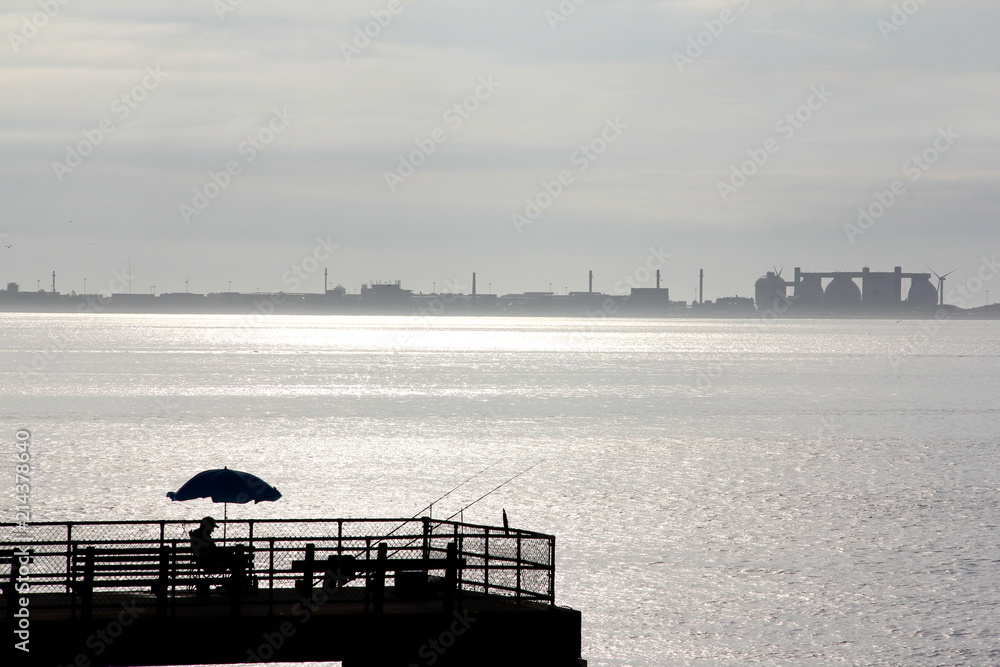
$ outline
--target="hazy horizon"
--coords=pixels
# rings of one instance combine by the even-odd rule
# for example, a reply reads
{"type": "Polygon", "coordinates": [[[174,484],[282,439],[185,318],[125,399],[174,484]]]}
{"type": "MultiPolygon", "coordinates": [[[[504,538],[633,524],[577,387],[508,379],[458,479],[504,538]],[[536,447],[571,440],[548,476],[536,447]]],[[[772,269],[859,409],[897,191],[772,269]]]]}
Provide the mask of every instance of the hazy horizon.
{"type": "Polygon", "coordinates": [[[791,0],[515,2],[446,1],[296,2],[277,6],[234,0],[44,2],[16,0],[0,11],[2,79],[5,87],[0,234],[0,282],[47,289],[55,269],[60,291],[100,291],[131,261],[134,292],[232,291],[322,291],[325,267],[332,287],[400,279],[406,289],[427,293],[451,280],[468,293],[474,271],[481,292],[587,290],[587,271],[594,270],[594,290],[611,293],[655,259],[673,299],[691,301],[704,268],[706,299],[752,294],[754,279],[773,267],[811,271],[857,270],[952,271],[948,286],[967,284],[996,253],[999,46],[991,35],[1000,7],[984,1],[844,0],[807,7],[791,0]]]}

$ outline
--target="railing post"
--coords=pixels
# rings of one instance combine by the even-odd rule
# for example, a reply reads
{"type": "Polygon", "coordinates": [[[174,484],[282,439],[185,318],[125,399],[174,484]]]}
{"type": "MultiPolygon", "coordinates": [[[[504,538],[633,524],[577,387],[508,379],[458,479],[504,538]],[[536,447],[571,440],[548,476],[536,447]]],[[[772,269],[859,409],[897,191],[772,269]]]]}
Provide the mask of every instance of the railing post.
{"type": "Polygon", "coordinates": [[[169,549],[162,541],[161,535],[161,543],[159,551],[159,563],[158,578],[155,591],[156,599],[156,616],[162,616],[166,614],[167,604],[167,596],[169,585],[169,549]]]}
{"type": "MultiPolygon", "coordinates": [[[[67,571],[67,580],[69,583],[72,579],[71,572],[71,562],[70,547],[72,543],[72,522],[67,525],[66,541],[67,549],[66,565],[67,571]]],[[[66,592],[72,596],[73,592],[69,587],[66,592]]]]}
{"type": "Polygon", "coordinates": [[[94,571],[95,565],[95,548],[92,546],[86,548],[84,558],[84,574],[81,592],[81,616],[85,619],[90,619],[92,615],[94,571]]]}
{"type": "Polygon", "coordinates": [[[338,555],[342,555],[343,548],[342,544],[343,534],[343,520],[339,518],[337,522],[338,526],[338,532],[337,539],[338,537],[337,547],[337,551],[338,555]]]}
{"type": "MultiPolygon", "coordinates": [[[[456,568],[457,575],[456,582],[458,591],[461,591],[464,580],[464,569],[457,563],[456,568]]],[[[463,535],[459,534],[457,542],[457,558],[464,558],[465,554],[464,549],[464,544],[463,535]]]]}
{"type": "Polygon", "coordinates": [[[489,595],[489,577],[490,555],[490,528],[486,527],[484,546],[484,595],[489,595]]]}
{"type": "Polygon", "coordinates": [[[275,555],[274,551],[275,547],[275,540],[273,537],[269,539],[269,558],[268,577],[269,581],[268,604],[268,615],[273,617],[274,605],[274,575],[275,571],[274,560],[275,555]]]}
{"type": "Polygon", "coordinates": [[[456,593],[456,585],[458,564],[457,549],[456,542],[452,541],[447,544],[446,553],[445,588],[443,598],[443,613],[451,613],[454,609],[454,605],[456,593]]]}
{"type": "Polygon", "coordinates": [[[550,605],[554,607],[555,605],[555,537],[554,535],[550,537],[550,546],[548,574],[549,578],[549,597],[550,605]]]}
{"type": "Polygon", "coordinates": [[[308,595],[313,585],[313,571],[315,556],[315,543],[306,543],[304,560],[305,570],[299,583],[299,592],[304,596],[308,595]]]}
{"type": "Polygon", "coordinates": [[[247,584],[248,578],[245,565],[246,561],[246,553],[244,549],[244,545],[239,545],[235,547],[235,553],[239,566],[233,568],[231,577],[229,580],[234,590],[230,593],[231,597],[230,602],[230,614],[235,616],[241,614],[243,592],[247,584]]]}
{"type": "Polygon", "coordinates": [[[364,612],[367,614],[370,608],[371,588],[372,583],[371,578],[371,537],[365,537],[365,576],[364,599],[364,612]]]}
{"type": "Polygon", "coordinates": [[[430,536],[431,532],[430,519],[429,517],[422,517],[423,529],[423,558],[427,560],[430,556],[430,536]]]}
{"type": "Polygon", "coordinates": [[[518,605],[521,601],[522,593],[522,537],[519,531],[516,542],[516,587],[515,598],[518,605]]]}
{"type": "Polygon", "coordinates": [[[170,616],[176,616],[177,604],[177,581],[180,556],[178,554],[180,541],[175,539],[171,541],[171,579],[172,581],[170,603],[170,616]]]}
{"type": "Polygon", "coordinates": [[[75,577],[75,573],[71,565],[78,550],[77,545],[72,543],[67,543],[67,593],[69,594],[71,619],[76,619],[77,603],[77,590],[75,577]]]}
{"type": "Polygon", "coordinates": [[[388,561],[387,547],[387,543],[380,543],[378,547],[376,567],[378,568],[375,576],[373,585],[374,591],[374,595],[373,610],[375,614],[382,614],[384,610],[385,586],[387,559],[388,561]]]}

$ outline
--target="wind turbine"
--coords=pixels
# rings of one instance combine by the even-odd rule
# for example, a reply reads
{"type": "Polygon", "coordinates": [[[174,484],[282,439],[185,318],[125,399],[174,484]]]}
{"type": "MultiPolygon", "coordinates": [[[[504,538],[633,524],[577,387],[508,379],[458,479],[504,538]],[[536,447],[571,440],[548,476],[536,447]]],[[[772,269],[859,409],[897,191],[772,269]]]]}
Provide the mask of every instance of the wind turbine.
{"type": "Polygon", "coordinates": [[[938,280],[939,306],[943,306],[944,294],[944,290],[943,288],[945,280],[950,274],[954,272],[953,270],[943,275],[940,275],[935,272],[928,266],[928,270],[934,275],[936,276],[938,280]]]}

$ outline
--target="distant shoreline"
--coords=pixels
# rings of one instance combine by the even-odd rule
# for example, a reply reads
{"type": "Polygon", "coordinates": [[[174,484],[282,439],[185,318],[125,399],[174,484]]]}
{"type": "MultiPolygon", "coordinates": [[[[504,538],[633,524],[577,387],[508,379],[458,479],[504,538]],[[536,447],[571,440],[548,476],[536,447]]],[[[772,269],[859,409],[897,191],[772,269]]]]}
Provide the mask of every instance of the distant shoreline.
{"type": "Polygon", "coordinates": [[[457,316],[688,319],[772,319],[991,320],[1000,319],[1000,304],[969,309],[946,305],[931,309],[885,308],[824,308],[796,306],[792,300],[782,309],[757,310],[751,299],[733,298],[699,304],[668,301],[665,289],[662,294],[614,295],[594,293],[509,295],[419,294],[389,300],[353,295],[263,293],[171,294],[157,295],[116,294],[108,297],[100,295],[53,294],[49,292],[17,293],[0,293],[0,313],[232,315],[259,317],[270,315],[453,317],[457,316]]]}

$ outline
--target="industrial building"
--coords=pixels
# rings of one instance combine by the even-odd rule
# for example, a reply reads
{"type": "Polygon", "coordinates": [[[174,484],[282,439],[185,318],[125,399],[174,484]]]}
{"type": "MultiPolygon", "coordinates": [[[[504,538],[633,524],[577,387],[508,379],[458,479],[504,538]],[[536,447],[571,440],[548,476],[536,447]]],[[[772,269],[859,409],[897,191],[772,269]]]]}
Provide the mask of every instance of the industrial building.
{"type": "Polygon", "coordinates": [[[53,272],[52,291],[23,292],[16,283],[9,283],[6,290],[0,290],[0,312],[170,313],[209,313],[267,315],[274,313],[288,314],[395,315],[508,315],[594,317],[641,317],[674,316],[687,304],[671,301],[669,289],[661,286],[660,273],[657,269],[655,287],[632,287],[628,294],[606,294],[593,289],[593,272],[588,272],[588,290],[560,294],[550,291],[499,295],[478,292],[476,273],[472,274],[472,294],[449,292],[418,293],[403,288],[400,281],[375,281],[362,285],[358,294],[350,294],[339,284],[331,290],[325,273],[323,293],[305,293],[265,292],[243,293],[231,291],[201,294],[187,292],[154,294],[153,289],[149,293],[77,294],[61,294],[55,291],[55,276],[53,272]]]}
{"type": "Polygon", "coordinates": [[[904,273],[899,265],[891,272],[876,272],[865,266],[861,271],[805,272],[799,267],[794,268],[794,280],[790,283],[783,278],[778,271],[769,271],[755,282],[755,300],[758,311],[773,310],[779,313],[793,310],[801,312],[845,312],[888,313],[900,311],[928,311],[939,305],[939,290],[932,285],[930,273],[904,273]],[[906,298],[902,298],[905,280],[906,298]]]}

